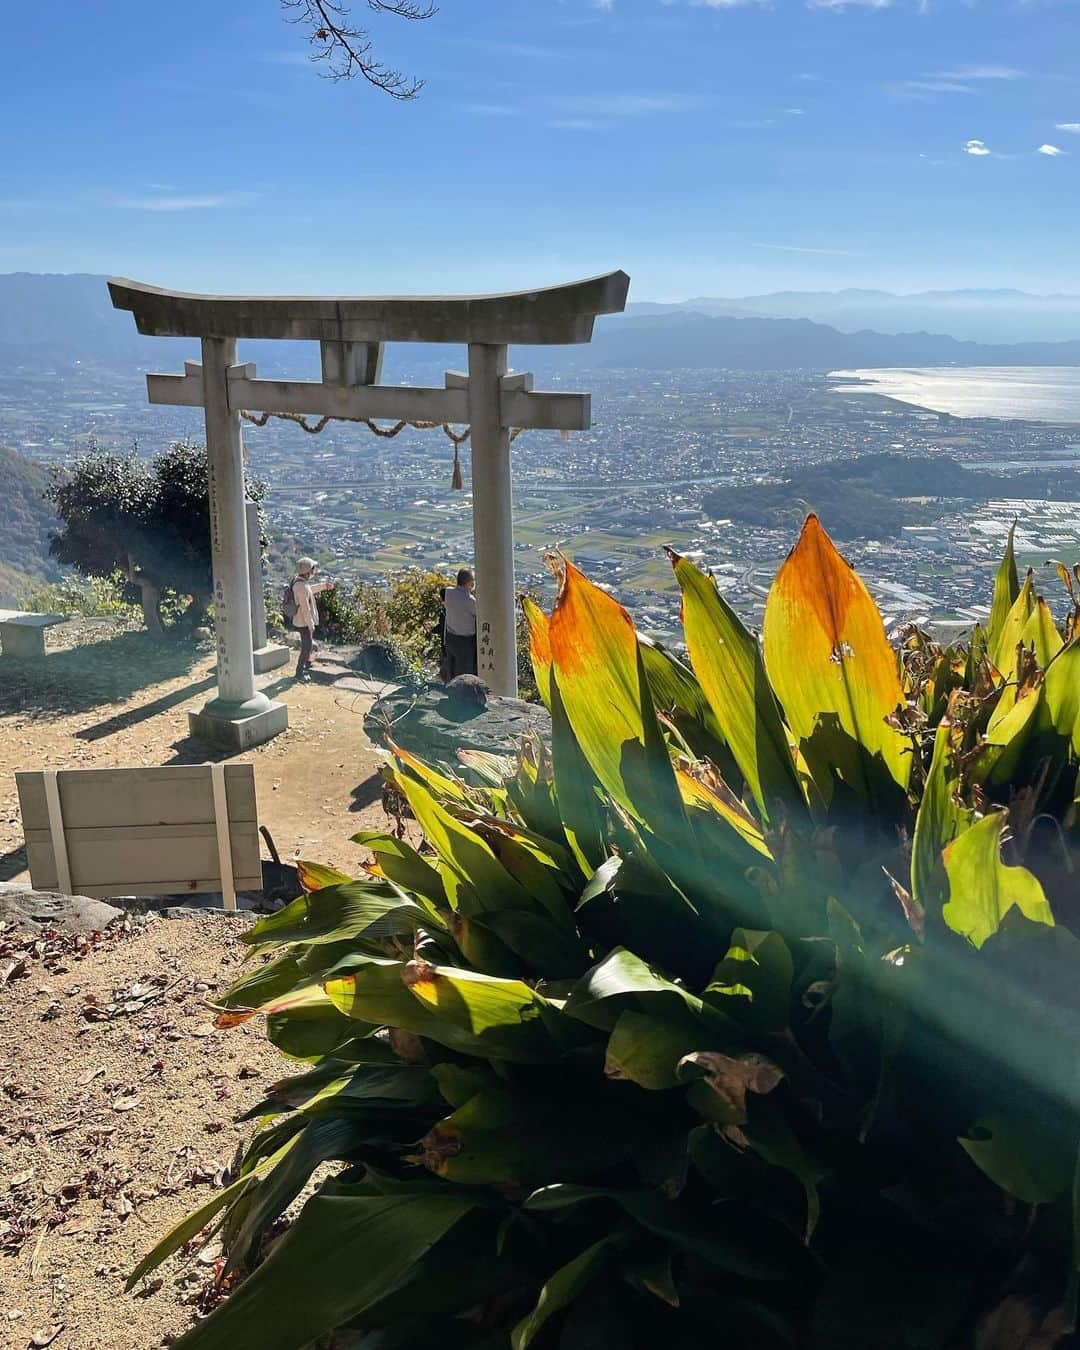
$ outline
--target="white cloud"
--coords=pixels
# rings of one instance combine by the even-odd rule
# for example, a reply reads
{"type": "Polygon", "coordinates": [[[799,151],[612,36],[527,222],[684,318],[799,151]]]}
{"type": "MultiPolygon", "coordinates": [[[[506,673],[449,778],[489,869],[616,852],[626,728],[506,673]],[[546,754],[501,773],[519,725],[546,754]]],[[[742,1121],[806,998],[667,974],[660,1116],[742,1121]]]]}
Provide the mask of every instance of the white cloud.
{"type": "Polygon", "coordinates": [[[1008,66],[991,64],[974,64],[934,73],[932,78],[945,80],[968,81],[987,81],[1002,80],[1009,81],[1024,78],[1025,72],[1008,66]]]}
{"type": "Polygon", "coordinates": [[[1064,122],[1055,124],[1057,130],[1072,134],[1080,134],[1080,122],[1064,122]]]}
{"type": "Polygon", "coordinates": [[[790,116],[801,116],[805,115],[805,111],[803,108],[795,107],[790,107],[783,110],[790,116]]]}
{"type": "Polygon", "coordinates": [[[1054,157],[1067,153],[1060,148],[1051,144],[1045,143],[1038,148],[1037,153],[1047,156],[1054,157]]]}
{"type": "Polygon", "coordinates": [[[890,7],[892,0],[806,0],[807,7],[841,11],[845,9],[850,5],[860,5],[876,10],[890,7]]]}
{"type": "Polygon", "coordinates": [[[522,115],[522,108],[511,105],[491,103],[472,103],[465,106],[467,111],[479,116],[494,117],[500,118],[505,117],[514,117],[522,115]]]}
{"type": "Polygon", "coordinates": [[[596,117],[634,117],[683,111],[698,105],[700,100],[687,95],[677,94],[592,94],[564,97],[556,100],[557,106],[571,116],[596,117]]]}
{"type": "Polygon", "coordinates": [[[121,208],[152,212],[172,212],[221,208],[241,205],[250,201],[252,194],[246,193],[223,193],[221,194],[185,195],[162,195],[127,197],[118,197],[113,200],[113,205],[121,208]]]}
{"type": "Polygon", "coordinates": [[[859,256],[848,250],[823,247],[800,246],[761,242],[753,242],[750,246],[754,248],[805,254],[840,256],[859,256]]]}
{"type": "Polygon", "coordinates": [[[897,98],[921,101],[930,101],[935,94],[956,94],[971,95],[976,92],[973,87],[950,81],[935,79],[911,80],[893,83],[886,86],[886,91],[897,98]]]}
{"type": "Polygon", "coordinates": [[[610,124],[604,121],[582,118],[551,119],[547,124],[551,129],[574,131],[600,131],[609,129],[610,124]]]}
{"type": "Polygon", "coordinates": [[[970,155],[978,157],[988,156],[992,153],[982,140],[976,139],[969,139],[964,147],[964,152],[970,155]]]}

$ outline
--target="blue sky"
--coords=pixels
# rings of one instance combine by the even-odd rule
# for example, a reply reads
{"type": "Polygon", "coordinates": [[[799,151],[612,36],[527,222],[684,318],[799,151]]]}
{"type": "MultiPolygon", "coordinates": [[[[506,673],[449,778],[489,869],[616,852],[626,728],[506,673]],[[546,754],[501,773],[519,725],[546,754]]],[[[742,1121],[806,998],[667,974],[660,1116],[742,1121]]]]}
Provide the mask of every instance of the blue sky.
{"type": "Polygon", "coordinates": [[[60,0],[7,6],[0,28],[0,270],[111,272],[189,289],[233,291],[446,292],[524,287],[625,267],[638,300],[789,288],[1015,286],[1044,291],[1080,291],[1075,260],[1080,186],[1080,5],[1009,0],[853,2],[790,0],[443,0],[439,15],[423,25],[369,16],[382,56],[428,81],[417,102],[399,105],[360,82],[336,85],[319,78],[274,0],[60,0]]]}

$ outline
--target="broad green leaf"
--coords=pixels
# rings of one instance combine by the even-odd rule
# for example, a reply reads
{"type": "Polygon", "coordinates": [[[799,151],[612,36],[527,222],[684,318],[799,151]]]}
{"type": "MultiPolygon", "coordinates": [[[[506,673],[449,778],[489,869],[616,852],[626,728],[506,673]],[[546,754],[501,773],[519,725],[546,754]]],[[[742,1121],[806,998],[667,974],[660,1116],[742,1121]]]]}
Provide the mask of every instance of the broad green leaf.
{"type": "Polygon", "coordinates": [[[1073,758],[1080,759],[1080,639],[1075,639],[1055,656],[1047,668],[1043,689],[1044,702],[1054,731],[1061,737],[1070,741],[1073,758]]]}
{"type": "Polygon", "coordinates": [[[553,1174],[581,1180],[609,1167],[617,1167],[626,1156],[631,1134],[625,1123],[624,1106],[608,1083],[575,1091],[576,1119],[569,1129],[565,1107],[556,1094],[530,1092],[524,1083],[515,1092],[502,1085],[487,1086],[437,1123],[422,1138],[419,1151],[408,1158],[452,1183],[476,1186],[536,1185],[553,1174]]]}
{"type": "MultiPolygon", "coordinates": [[[[701,812],[728,827],[742,844],[762,857],[771,860],[772,856],[760,827],[740,801],[727,792],[718,791],[680,768],[676,770],[677,782],[685,805],[701,812]]],[[[747,857],[747,865],[758,860],[747,857]]]]}
{"type": "Polygon", "coordinates": [[[511,1335],[512,1350],[527,1350],[548,1319],[574,1301],[578,1295],[608,1264],[611,1253],[611,1239],[606,1237],[593,1244],[550,1276],[542,1287],[535,1307],[515,1328],[511,1335]]]}
{"type": "Polygon", "coordinates": [[[418,927],[438,926],[431,913],[390,887],[376,882],[353,881],[341,885],[331,884],[298,898],[279,912],[261,919],[240,936],[243,941],[256,948],[272,948],[288,943],[327,944],[368,935],[378,937],[396,934],[413,934],[418,927]]]}
{"type": "Polygon", "coordinates": [[[283,953],[270,960],[263,960],[230,986],[227,992],[220,1000],[219,1006],[225,1009],[238,1008],[242,1009],[257,1008],[283,996],[309,982],[294,953],[283,953]]]}
{"type": "Polygon", "coordinates": [[[880,797],[877,766],[882,764],[897,785],[906,790],[911,773],[912,741],[886,720],[905,703],[895,653],[887,640],[881,616],[861,579],[837,551],[815,515],[808,515],[798,542],[776,576],[766,601],[763,638],[765,666],[792,730],[799,739],[813,772],[823,761],[853,790],[872,803],[880,797]]]}
{"type": "Polygon", "coordinates": [[[937,918],[948,899],[948,882],[943,859],[943,850],[972,823],[973,813],[956,801],[957,775],[952,744],[952,723],[947,715],[939,724],[935,734],[933,754],[915,824],[911,866],[911,890],[914,899],[927,914],[937,918]]]}
{"type": "Polygon", "coordinates": [[[669,1199],[658,1192],[599,1188],[559,1183],[539,1188],[527,1197],[523,1208],[533,1212],[549,1212],[595,1200],[606,1200],[617,1205],[639,1225],[681,1249],[723,1270],[754,1280],[783,1280],[792,1274],[792,1262],[781,1241],[767,1242],[740,1228],[738,1217],[733,1212],[704,1214],[687,1204],[669,1199]]]}
{"type": "Polygon", "coordinates": [[[351,837],[352,841],[367,848],[375,855],[376,863],[368,868],[375,875],[381,875],[408,891],[425,898],[439,907],[446,907],[448,903],[442,878],[436,868],[408,843],[383,832],[362,831],[351,837]]]}
{"type": "Polygon", "coordinates": [[[575,984],[563,1006],[566,1014],[601,1030],[613,1030],[623,1011],[629,1009],[663,1018],[670,1016],[676,1020],[687,1011],[700,1019],[703,1031],[739,1034],[737,1025],[721,1011],[711,1007],[683,986],[663,977],[632,952],[622,948],[616,948],[575,984]]]}
{"type": "Polygon", "coordinates": [[[538,994],[520,981],[495,979],[475,972],[430,966],[424,962],[405,963],[372,959],[351,974],[327,983],[326,993],[344,1014],[367,1024],[393,1026],[426,1037],[459,1051],[491,1058],[528,1061],[551,1056],[555,1050],[540,1015],[550,1005],[538,994]]]}
{"type": "Polygon", "coordinates": [[[982,818],[945,849],[944,857],[950,896],[942,914],[949,927],[979,947],[998,930],[1007,912],[1015,906],[1032,922],[1054,926],[1054,918],[1039,880],[1024,867],[1004,865],[1000,857],[1000,841],[1006,818],[1006,812],[999,812],[982,818]]]}
{"type": "Polygon", "coordinates": [[[230,1205],[262,1175],[277,1166],[295,1145],[299,1136],[295,1133],[281,1148],[263,1157],[248,1171],[230,1184],[214,1194],[204,1203],[173,1227],[138,1264],[127,1279],[125,1289],[129,1291],[146,1275],[199,1234],[221,1210],[230,1205]]]}
{"type": "Polygon", "coordinates": [[[280,1217],[309,1181],[313,1172],[323,1163],[348,1157],[359,1141],[352,1123],[348,1118],[315,1119],[295,1137],[276,1165],[265,1170],[244,1196],[239,1207],[243,1217],[227,1241],[228,1258],[226,1271],[253,1264],[258,1254],[258,1245],[267,1227],[280,1217]]]}
{"type": "Polygon", "coordinates": [[[1036,600],[1032,570],[1028,569],[1025,579],[994,641],[989,645],[988,655],[1006,683],[1015,679],[1017,668],[1017,650],[1035,608],[1036,600]]]}
{"type": "Polygon", "coordinates": [[[531,660],[538,691],[545,706],[551,709],[551,680],[552,658],[548,617],[536,602],[526,595],[522,595],[521,602],[529,633],[530,651],[531,660]]]}
{"type": "Polygon", "coordinates": [[[975,1163],[995,1184],[1025,1203],[1035,1205],[1054,1202],[1070,1188],[1074,1173],[1074,1153],[1072,1148],[1058,1144],[1032,1115],[1003,1115],[977,1121],[974,1137],[960,1137],[958,1141],[975,1163]]]}
{"type": "Polygon", "coordinates": [[[393,776],[399,788],[402,775],[411,776],[425,786],[438,800],[455,802],[461,805],[470,805],[473,799],[467,786],[461,781],[440,773],[414,755],[391,742],[389,747],[394,754],[397,772],[393,776]]]}
{"type": "Polygon", "coordinates": [[[742,1024],[762,1033],[782,1033],[789,1026],[794,964],[788,945],[777,932],[736,929],[732,935],[731,945],[724,959],[717,967],[705,992],[705,1000],[715,1002],[718,997],[723,1000],[724,1010],[742,1024]]]}
{"type": "Polygon", "coordinates": [[[532,907],[532,897],[499,862],[491,848],[483,839],[438,802],[426,786],[403,775],[400,783],[415,817],[442,864],[442,875],[450,905],[467,916],[505,907],[524,909],[532,907]]]}
{"type": "Polygon", "coordinates": [[[221,1307],[180,1341],[181,1350],[235,1350],[239,1346],[259,1346],[261,1350],[299,1350],[355,1317],[397,1287],[414,1266],[477,1202],[460,1190],[378,1195],[364,1184],[328,1182],[306,1203],[297,1220],[273,1246],[266,1259],[221,1307]]]}
{"type": "Polygon", "coordinates": [[[654,711],[634,627],[627,611],[605,592],[592,584],[570,561],[565,561],[560,589],[549,624],[554,676],[570,724],[582,751],[603,787],[634,819],[657,836],[675,840],[686,833],[685,817],[666,744],[654,711]]]}
{"type": "Polygon", "coordinates": [[[355,1038],[361,1031],[354,1021],[345,1017],[316,984],[315,989],[323,996],[321,1001],[268,1013],[266,1030],[267,1039],[283,1054],[290,1058],[309,1061],[323,1058],[355,1038]]]}
{"type": "Polygon", "coordinates": [[[601,800],[601,786],[572,729],[554,670],[550,682],[553,775],[556,802],[564,835],[581,871],[589,876],[608,857],[606,809],[601,800]]]}
{"type": "Polygon", "coordinates": [[[318,983],[313,981],[294,988],[280,996],[276,996],[256,1007],[241,1008],[233,1006],[218,1013],[215,1019],[215,1027],[220,1030],[227,1030],[243,1023],[258,1015],[268,1015],[278,1013],[291,1013],[314,1008],[326,1008],[327,997],[318,983]]]}
{"type": "Polygon", "coordinates": [[[1009,614],[1019,594],[1020,586],[1015,560],[1014,547],[1014,538],[1016,522],[1009,529],[1006,551],[996,576],[995,580],[991,613],[986,632],[987,645],[991,652],[995,649],[1000,635],[1003,631],[1009,614]]]}
{"type": "Polygon", "coordinates": [[[1055,624],[1049,607],[1042,596],[1037,596],[1034,607],[1021,636],[1021,641],[1025,647],[1032,649],[1039,666],[1042,670],[1046,670],[1053,659],[1063,648],[1064,642],[1055,624]]]}
{"type": "Polygon", "coordinates": [[[355,879],[337,870],[319,863],[301,860],[297,862],[300,885],[305,892],[313,892],[326,887],[343,885],[351,882],[355,879]]]}
{"type": "Polygon", "coordinates": [[[796,771],[790,736],[769,683],[759,645],[717,590],[715,584],[690,562],[668,550],[682,594],[683,627],[693,667],[732,754],[766,824],[780,802],[786,811],[802,813],[806,801],[796,771]]]}
{"type": "Polygon", "coordinates": [[[708,1038],[699,1021],[686,1010],[680,1015],[673,1009],[661,1017],[650,1016],[628,1008],[620,1013],[607,1043],[604,1071],[611,1078],[629,1080],[651,1091],[671,1089],[680,1085],[681,1080],[677,1071],[680,1060],[690,1052],[701,1049],[708,1038]]]}
{"type": "Polygon", "coordinates": [[[643,635],[638,636],[645,673],[655,708],[670,718],[678,734],[696,759],[710,759],[725,777],[736,783],[739,777],[739,769],[724,738],[723,730],[694,672],[667,649],[643,635]]]}

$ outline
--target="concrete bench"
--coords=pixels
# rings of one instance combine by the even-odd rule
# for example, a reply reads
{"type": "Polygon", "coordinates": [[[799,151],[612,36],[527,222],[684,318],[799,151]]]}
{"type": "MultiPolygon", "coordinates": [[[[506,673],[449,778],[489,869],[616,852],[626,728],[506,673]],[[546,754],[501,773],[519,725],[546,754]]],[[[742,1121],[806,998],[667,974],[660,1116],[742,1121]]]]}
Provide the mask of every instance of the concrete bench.
{"type": "Polygon", "coordinates": [[[24,659],[45,657],[44,629],[67,621],[67,616],[29,613],[18,611],[0,610],[0,655],[11,658],[24,659]]]}

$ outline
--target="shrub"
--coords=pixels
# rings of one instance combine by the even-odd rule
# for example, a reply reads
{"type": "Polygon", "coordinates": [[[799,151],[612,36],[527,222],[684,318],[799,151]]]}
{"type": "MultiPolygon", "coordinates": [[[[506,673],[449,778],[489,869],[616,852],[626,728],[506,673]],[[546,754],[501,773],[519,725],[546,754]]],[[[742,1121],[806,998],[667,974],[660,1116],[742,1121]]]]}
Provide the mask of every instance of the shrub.
{"type": "Polygon", "coordinates": [[[441,614],[441,589],[454,582],[440,573],[413,567],[391,573],[384,582],[363,581],[348,589],[339,584],[318,598],[323,631],[328,640],[353,644],[385,639],[390,641],[405,663],[413,670],[437,664],[439,657],[438,627],[441,614]]]}
{"type": "Polygon", "coordinates": [[[76,617],[116,617],[134,622],[141,618],[141,610],[128,599],[128,584],[118,571],[106,577],[86,577],[68,576],[56,582],[34,586],[25,596],[24,607],[27,611],[76,617]]]}
{"type": "Polygon", "coordinates": [[[251,1113],[261,1127],[231,1183],[164,1239],[135,1272],[133,1282],[221,1215],[227,1301],[183,1340],[184,1350],[325,1345],[363,1350],[525,1347],[924,1347],[1052,1345],[1074,1320],[1080,1085],[1074,1063],[1080,1004],[1077,896],[1080,646],[1075,608],[1062,635],[1007,551],[989,623],[966,648],[943,649],[914,629],[892,650],[870,596],[812,516],[772,586],[760,646],[707,577],[673,554],[692,669],[637,637],[626,612],[567,563],[552,617],[527,603],[537,684],[552,713],[551,749],[527,743],[515,764],[462,752],[489,786],[470,788],[399,751],[386,774],[424,832],[422,851],[392,833],[355,836],[373,856],[361,881],[304,863],[305,895],[243,935],[258,963],[225,997],[221,1028],[263,1012],[269,1038],[296,1066],[251,1113]],[[337,1164],[282,1234],[278,1219],[326,1162],[337,1164]]]}

